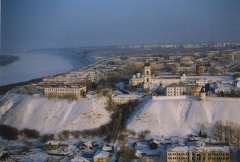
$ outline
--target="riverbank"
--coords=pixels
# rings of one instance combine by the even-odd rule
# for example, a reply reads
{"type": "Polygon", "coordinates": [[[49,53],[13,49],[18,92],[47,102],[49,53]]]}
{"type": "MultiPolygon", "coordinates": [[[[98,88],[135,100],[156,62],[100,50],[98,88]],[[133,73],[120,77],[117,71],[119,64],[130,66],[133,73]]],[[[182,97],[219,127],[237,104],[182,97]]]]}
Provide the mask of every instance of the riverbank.
{"type": "Polygon", "coordinates": [[[85,57],[81,57],[75,58],[74,54],[68,53],[66,52],[65,54],[61,52],[52,54],[52,53],[42,51],[38,52],[34,51],[36,52],[17,53],[11,54],[20,58],[21,59],[5,66],[1,66],[0,69],[0,86],[6,86],[10,84],[13,84],[21,82],[25,82],[30,80],[44,77],[49,76],[59,75],[60,74],[70,72],[70,71],[84,67],[94,62],[94,58],[91,57],[91,55],[85,57]]]}
{"type": "Polygon", "coordinates": [[[20,58],[21,57],[11,55],[0,55],[0,66],[5,66],[15,62],[16,60],[17,62],[20,58]]]}

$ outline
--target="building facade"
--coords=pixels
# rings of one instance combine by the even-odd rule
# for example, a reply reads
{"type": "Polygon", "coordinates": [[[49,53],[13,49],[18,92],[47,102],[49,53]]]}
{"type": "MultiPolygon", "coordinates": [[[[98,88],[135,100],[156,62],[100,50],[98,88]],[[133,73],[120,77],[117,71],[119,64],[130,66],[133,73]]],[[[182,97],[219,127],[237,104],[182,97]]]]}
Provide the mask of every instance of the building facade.
{"type": "Polygon", "coordinates": [[[178,146],[180,147],[175,147],[168,150],[167,153],[167,162],[230,162],[230,151],[228,147],[197,147],[191,146],[193,147],[183,146],[178,146]]]}
{"type": "Polygon", "coordinates": [[[180,96],[185,95],[198,96],[201,89],[201,87],[196,85],[185,85],[179,84],[181,85],[175,84],[173,84],[166,87],[166,96],[180,96]]]}
{"type": "Polygon", "coordinates": [[[126,95],[121,95],[113,96],[112,99],[116,104],[123,104],[127,103],[131,101],[134,101],[138,99],[138,96],[137,95],[125,94],[126,95]]]}
{"type": "Polygon", "coordinates": [[[101,152],[93,157],[94,162],[108,162],[108,161],[110,154],[109,152],[101,151],[101,152]]]}
{"type": "Polygon", "coordinates": [[[48,87],[44,88],[44,92],[45,96],[51,96],[49,95],[58,96],[73,95],[77,97],[78,98],[84,97],[84,96],[86,93],[86,86],[82,87],[48,87]]]}

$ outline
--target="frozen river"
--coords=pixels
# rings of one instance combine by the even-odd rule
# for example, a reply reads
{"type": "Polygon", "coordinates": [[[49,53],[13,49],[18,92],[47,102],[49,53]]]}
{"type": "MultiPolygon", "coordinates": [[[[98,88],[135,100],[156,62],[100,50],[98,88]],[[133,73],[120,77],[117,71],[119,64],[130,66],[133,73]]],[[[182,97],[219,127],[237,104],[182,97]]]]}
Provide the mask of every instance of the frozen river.
{"type": "Polygon", "coordinates": [[[86,60],[82,60],[77,61],[75,57],[75,59],[70,55],[62,55],[39,53],[13,53],[15,54],[10,54],[13,55],[17,56],[21,59],[5,66],[0,66],[0,85],[4,85],[25,81],[36,78],[53,75],[62,73],[67,72],[74,69],[82,67],[86,65],[86,60]]]}

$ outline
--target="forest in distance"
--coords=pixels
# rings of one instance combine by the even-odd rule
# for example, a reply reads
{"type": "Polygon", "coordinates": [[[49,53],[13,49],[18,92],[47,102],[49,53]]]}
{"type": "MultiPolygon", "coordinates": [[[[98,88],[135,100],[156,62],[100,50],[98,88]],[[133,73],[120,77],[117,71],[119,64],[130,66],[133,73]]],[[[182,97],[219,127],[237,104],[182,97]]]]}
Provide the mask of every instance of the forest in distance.
{"type": "Polygon", "coordinates": [[[20,59],[18,56],[8,55],[0,55],[0,66],[5,66],[14,62],[20,59]]]}

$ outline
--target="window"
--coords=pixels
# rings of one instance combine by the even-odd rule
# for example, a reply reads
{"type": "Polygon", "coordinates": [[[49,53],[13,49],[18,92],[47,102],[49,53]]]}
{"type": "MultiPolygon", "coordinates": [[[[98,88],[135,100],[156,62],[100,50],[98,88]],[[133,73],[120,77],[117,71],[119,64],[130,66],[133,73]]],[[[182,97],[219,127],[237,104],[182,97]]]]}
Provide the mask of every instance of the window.
{"type": "Polygon", "coordinates": [[[146,71],[146,74],[149,74],[149,71],[146,71]]]}
{"type": "Polygon", "coordinates": [[[147,82],[149,82],[149,78],[147,78],[147,82]]]}

